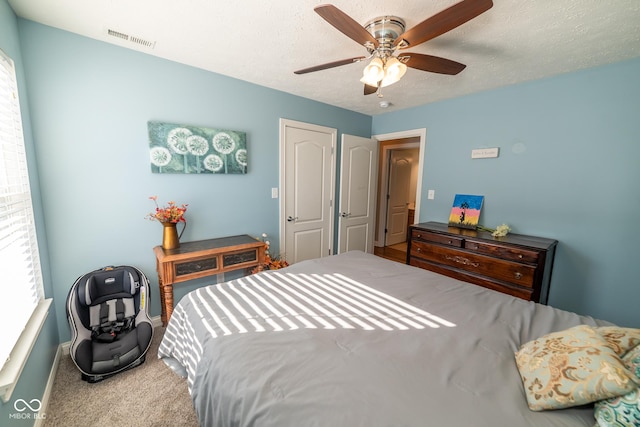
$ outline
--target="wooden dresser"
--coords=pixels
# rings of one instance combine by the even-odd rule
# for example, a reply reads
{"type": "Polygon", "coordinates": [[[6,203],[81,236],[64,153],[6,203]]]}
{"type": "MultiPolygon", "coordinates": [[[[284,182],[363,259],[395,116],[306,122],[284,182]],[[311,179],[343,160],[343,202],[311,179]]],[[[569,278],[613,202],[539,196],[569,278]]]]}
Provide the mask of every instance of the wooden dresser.
{"type": "Polygon", "coordinates": [[[551,275],[557,240],[516,234],[495,238],[488,232],[462,229],[435,222],[427,222],[410,226],[407,256],[407,264],[422,268],[528,300],[547,304],[551,275]]]}

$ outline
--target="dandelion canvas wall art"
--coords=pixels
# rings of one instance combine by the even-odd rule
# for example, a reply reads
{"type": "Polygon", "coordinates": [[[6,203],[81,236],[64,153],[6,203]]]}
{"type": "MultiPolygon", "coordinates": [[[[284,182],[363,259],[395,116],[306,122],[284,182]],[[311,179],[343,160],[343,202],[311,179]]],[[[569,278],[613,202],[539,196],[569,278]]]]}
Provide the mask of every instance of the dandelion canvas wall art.
{"type": "Polygon", "coordinates": [[[453,226],[461,228],[476,229],[478,224],[484,197],[485,196],[470,195],[456,194],[454,200],[448,223],[449,226],[453,226]]]}
{"type": "Polygon", "coordinates": [[[151,169],[153,173],[215,174],[247,174],[247,166],[246,133],[242,132],[160,122],[156,121],[148,121],[148,127],[151,169]]]}

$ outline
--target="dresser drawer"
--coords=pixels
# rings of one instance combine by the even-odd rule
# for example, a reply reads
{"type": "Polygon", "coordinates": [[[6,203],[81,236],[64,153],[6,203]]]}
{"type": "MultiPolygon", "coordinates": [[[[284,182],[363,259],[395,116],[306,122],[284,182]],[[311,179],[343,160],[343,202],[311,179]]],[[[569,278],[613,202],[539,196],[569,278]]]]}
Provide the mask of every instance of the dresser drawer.
{"type": "Polygon", "coordinates": [[[412,239],[421,241],[432,242],[455,247],[462,247],[464,242],[463,238],[452,236],[445,235],[418,230],[413,229],[412,234],[412,239]]]}
{"type": "Polygon", "coordinates": [[[411,258],[410,265],[428,270],[470,283],[474,284],[523,299],[529,301],[533,300],[534,289],[530,288],[517,286],[510,286],[504,283],[501,283],[486,277],[468,273],[458,268],[454,268],[433,263],[417,258],[411,258]]]}
{"type": "Polygon", "coordinates": [[[540,252],[538,251],[529,250],[519,247],[514,247],[489,243],[477,241],[470,239],[465,239],[463,247],[466,249],[482,254],[488,255],[494,257],[510,260],[528,263],[538,263],[540,252]]]}
{"type": "Polygon", "coordinates": [[[528,265],[478,254],[472,252],[459,250],[425,242],[413,241],[411,245],[411,256],[435,263],[470,272],[517,285],[530,288],[534,286],[536,267],[528,265]]]}

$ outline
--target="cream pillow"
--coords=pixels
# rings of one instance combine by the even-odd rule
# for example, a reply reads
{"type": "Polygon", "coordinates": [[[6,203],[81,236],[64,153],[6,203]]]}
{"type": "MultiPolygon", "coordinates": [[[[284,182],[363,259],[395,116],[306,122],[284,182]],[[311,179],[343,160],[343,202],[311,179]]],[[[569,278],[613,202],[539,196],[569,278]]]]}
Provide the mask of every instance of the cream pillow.
{"type": "Polygon", "coordinates": [[[605,326],[603,327],[598,327],[594,328],[611,346],[618,356],[623,357],[627,352],[640,344],[640,329],[617,327],[619,326],[605,326]]]}
{"type": "Polygon", "coordinates": [[[525,344],[516,353],[516,362],[522,379],[529,408],[534,411],[571,407],[626,394],[637,386],[631,379],[633,375],[626,367],[607,341],[593,327],[581,325],[566,330],[549,334],[525,344]]]}

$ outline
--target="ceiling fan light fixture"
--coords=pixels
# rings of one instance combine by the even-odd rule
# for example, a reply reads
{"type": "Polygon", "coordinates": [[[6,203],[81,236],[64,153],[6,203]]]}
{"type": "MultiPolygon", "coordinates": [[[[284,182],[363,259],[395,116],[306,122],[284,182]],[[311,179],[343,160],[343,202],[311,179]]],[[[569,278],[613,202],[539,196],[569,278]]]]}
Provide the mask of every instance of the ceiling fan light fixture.
{"type": "Polygon", "coordinates": [[[384,65],[381,59],[376,57],[364,68],[363,72],[363,76],[360,81],[371,86],[377,86],[379,81],[383,79],[385,75],[384,65]]]}
{"type": "Polygon", "coordinates": [[[383,87],[388,86],[397,82],[403,77],[407,70],[407,66],[395,57],[391,57],[386,60],[384,70],[385,68],[385,73],[384,77],[381,82],[380,86],[383,87]]]}

